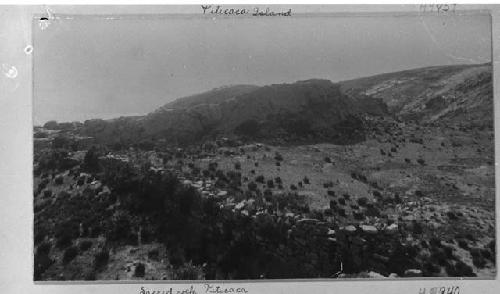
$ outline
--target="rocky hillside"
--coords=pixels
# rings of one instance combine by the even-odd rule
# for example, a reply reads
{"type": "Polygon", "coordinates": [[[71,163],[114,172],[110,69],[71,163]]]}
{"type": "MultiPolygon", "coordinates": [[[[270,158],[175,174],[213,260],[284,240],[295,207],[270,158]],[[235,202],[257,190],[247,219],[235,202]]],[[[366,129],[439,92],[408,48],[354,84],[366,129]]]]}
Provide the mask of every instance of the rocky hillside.
{"type": "Polygon", "coordinates": [[[391,112],[403,119],[411,119],[426,123],[441,122],[457,123],[458,122],[475,124],[480,123],[492,123],[493,114],[492,75],[492,69],[491,64],[440,66],[417,69],[393,73],[383,74],[370,77],[341,82],[342,91],[354,97],[365,96],[382,99],[388,106],[391,112]]]}
{"type": "Polygon", "coordinates": [[[135,142],[155,142],[159,140],[174,144],[187,144],[218,136],[236,136],[243,139],[270,141],[277,143],[297,143],[330,142],[337,144],[350,144],[362,141],[366,138],[365,116],[391,116],[404,120],[412,120],[422,123],[439,123],[467,125],[491,125],[493,116],[492,81],[492,69],[490,64],[475,65],[443,66],[416,69],[335,83],[327,80],[313,79],[289,84],[276,84],[262,87],[247,85],[228,86],[176,100],[143,117],[124,117],[108,121],[100,120],[87,121],[83,128],[83,133],[107,144],[127,144],[135,142]]]}

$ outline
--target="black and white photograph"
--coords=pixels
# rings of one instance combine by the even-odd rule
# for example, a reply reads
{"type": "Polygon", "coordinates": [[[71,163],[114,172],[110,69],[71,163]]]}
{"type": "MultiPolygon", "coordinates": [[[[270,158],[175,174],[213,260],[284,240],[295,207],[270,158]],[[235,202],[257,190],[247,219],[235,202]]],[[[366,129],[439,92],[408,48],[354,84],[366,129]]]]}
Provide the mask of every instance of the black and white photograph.
{"type": "Polygon", "coordinates": [[[492,16],[486,11],[468,11],[440,13],[301,13],[284,5],[206,5],[190,6],[190,13],[86,15],[48,13],[32,17],[33,103],[33,281],[132,281],[162,280],[341,280],[451,278],[496,280],[495,158],[492,41],[492,16]]]}

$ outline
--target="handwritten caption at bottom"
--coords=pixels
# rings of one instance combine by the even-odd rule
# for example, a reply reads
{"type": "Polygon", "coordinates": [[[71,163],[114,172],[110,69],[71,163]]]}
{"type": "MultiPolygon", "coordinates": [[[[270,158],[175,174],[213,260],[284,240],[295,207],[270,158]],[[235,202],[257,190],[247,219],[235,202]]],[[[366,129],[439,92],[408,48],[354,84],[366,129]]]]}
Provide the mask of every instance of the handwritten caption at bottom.
{"type": "Polygon", "coordinates": [[[228,294],[245,293],[249,293],[245,287],[230,287],[206,283],[194,286],[195,285],[190,285],[189,287],[185,288],[174,289],[173,287],[165,288],[161,289],[157,288],[147,288],[142,286],[140,289],[139,294],[228,294]]]}

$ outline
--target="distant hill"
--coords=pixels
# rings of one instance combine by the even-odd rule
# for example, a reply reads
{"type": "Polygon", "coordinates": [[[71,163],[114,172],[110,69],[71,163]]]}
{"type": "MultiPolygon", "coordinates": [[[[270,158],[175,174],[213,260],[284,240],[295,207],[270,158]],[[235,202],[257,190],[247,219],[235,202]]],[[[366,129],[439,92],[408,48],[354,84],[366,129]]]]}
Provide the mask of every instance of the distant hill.
{"type": "Polygon", "coordinates": [[[234,85],[230,86],[227,86],[216,88],[212,90],[198,94],[180,98],[166,104],[159,109],[184,109],[199,105],[206,104],[218,104],[228,100],[233,99],[238,96],[255,90],[260,87],[253,85],[234,85]]]}
{"type": "Polygon", "coordinates": [[[493,117],[491,64],[444,66],[417,69],[334,83],[328,80],[314,79],[287,84],[277,84],[265,86],[239,85],[222,87],[173,101],[142,117],[123,117],[109,121],[99,120],[86,121],[81,131],[105,143],[129,144],[134,142],[163,140],[173,144],[188,144],[223,135],[255,140],[271,140],[279,143],[290,142],[313,142],[326,141],[338,144],[350,144],[364,140],[365,134],[364,117],[369,116],[395,116],[403,120],[411,119],[421,123],[458,122],[491,123],[493,117]]]}

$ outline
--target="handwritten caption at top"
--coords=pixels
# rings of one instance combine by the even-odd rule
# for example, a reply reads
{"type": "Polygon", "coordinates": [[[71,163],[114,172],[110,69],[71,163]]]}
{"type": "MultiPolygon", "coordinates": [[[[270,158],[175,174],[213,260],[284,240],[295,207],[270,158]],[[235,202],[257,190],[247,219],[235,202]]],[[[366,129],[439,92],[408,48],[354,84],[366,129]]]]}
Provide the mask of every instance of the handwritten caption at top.
{"type": "Polygon", "coordinates": [[[287,10],[281,11],[273,11],[268,7],[264,9],[257,7],[252,8],[254,9],[238,8],[239,9],[231,8],[226,8],[219,5],[201,5],[202,13],[210,15],[221,15],[221,16],[225,15],[230,16],[230,15],[239,16],[243,15],[260,16],[291,16],[292,14],[291,8],[287,10]]]}

